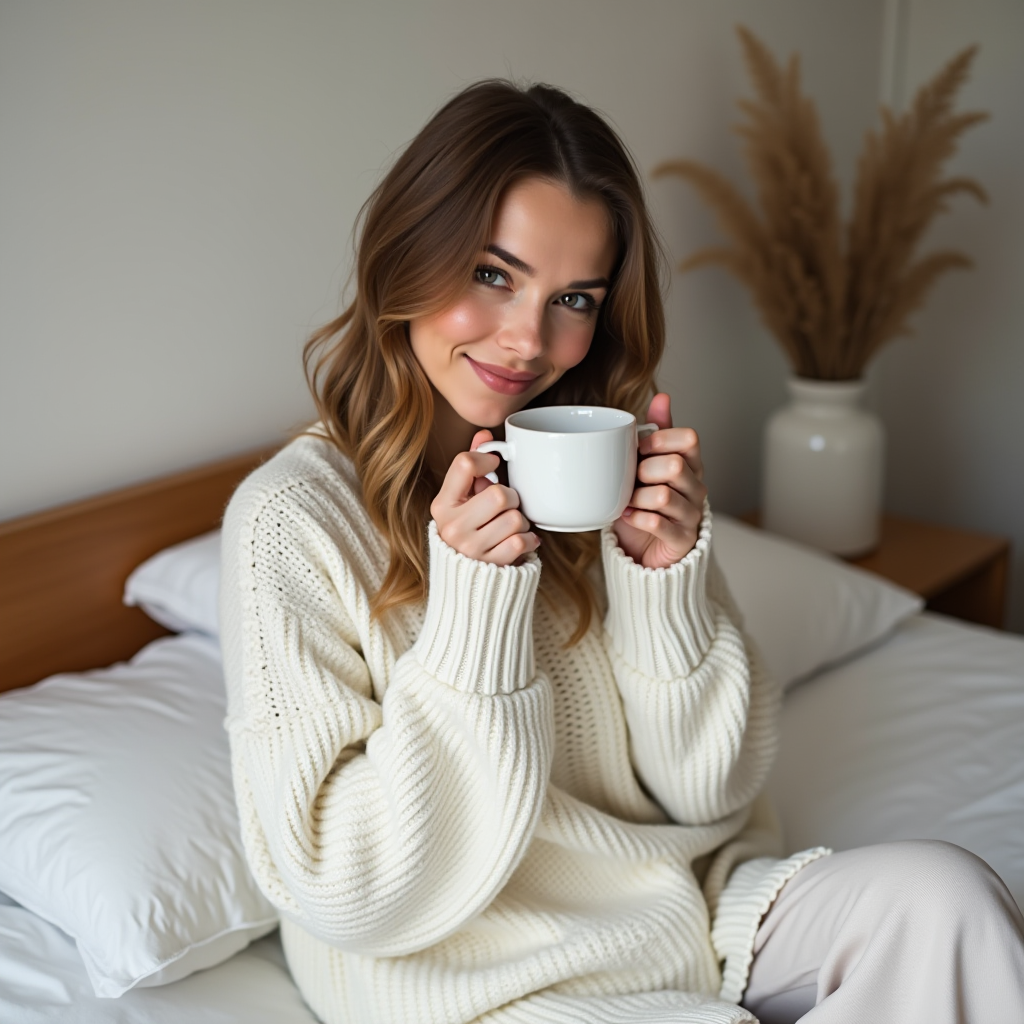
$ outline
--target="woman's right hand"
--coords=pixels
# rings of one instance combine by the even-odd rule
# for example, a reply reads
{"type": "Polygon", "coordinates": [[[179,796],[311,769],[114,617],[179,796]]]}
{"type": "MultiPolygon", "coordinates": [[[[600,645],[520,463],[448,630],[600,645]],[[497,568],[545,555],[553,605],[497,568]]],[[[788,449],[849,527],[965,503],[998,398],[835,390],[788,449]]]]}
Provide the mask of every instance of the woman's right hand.
{"type": "Polygon", "coordinates": [[[519,495],[512,488],[486,480],[486,474],[497,469],[501,459],[494,453],[478,453],[475,448],[494,438],[489,430],[480,430],[474,435],[470,451],[456,455],[430,508],[441,538],[451,547],[470,558],[503,566],[521,564],[523,557],[540,546],[540,537],[531,530],[529,522],[519,510],[519,495]]]}

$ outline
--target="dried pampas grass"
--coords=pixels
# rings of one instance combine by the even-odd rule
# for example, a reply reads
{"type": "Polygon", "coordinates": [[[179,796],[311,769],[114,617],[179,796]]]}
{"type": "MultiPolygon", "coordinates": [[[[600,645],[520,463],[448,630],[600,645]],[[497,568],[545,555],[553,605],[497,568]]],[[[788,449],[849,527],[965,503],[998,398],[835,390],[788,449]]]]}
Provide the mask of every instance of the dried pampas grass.
{"type": "Polygon", "coordinates": [[[726,267],[750,289],[765,325],[780,342],[797,376],[826,380],[859,379],[872,356],[886,342],[909,331],[908,321],[938,276],[948,269],[972,265],[963,253],[943,249],[915,259],[916,250],[925,230],[954,194],[966,192],[987,203],[986,193],[973,178],[942,178],[942,165],[955,151],[960,134],[989,115],[984,113],[953,113],[953,100],[966,78],[976,47],[961,52],[918,92],[909,111],[898,117],[883,107],[881,130],[868,132],[858,167],[851,218],[844,233],[839,212],[839,194],[813,102],[801,93],[798,57],[792,56],[784,69],[749,29],[737,29],[757,98],[739,103],[747,119],[737,127],[755,186],[758,210],[724,177],[700,163],[682,160],[662,163],[653,175],[676,175],[689,182],[712,208],[731,245],[698,250],[680,264],[681,271],[713,263],[726,267]]]}

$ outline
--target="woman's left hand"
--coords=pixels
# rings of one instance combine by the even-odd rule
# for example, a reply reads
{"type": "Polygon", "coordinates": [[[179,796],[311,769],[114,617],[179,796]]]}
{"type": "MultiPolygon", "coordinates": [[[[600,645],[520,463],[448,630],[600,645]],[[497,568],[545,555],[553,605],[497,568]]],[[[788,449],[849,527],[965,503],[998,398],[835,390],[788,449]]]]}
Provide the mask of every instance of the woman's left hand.
{"type": "Polygon", "coordinates": [[[696,545],[707,491],[703,483],[703,467],[697,433],[689,428],[672,428],[669,394],[659,393],[651,400],[647,420],[658,424],[659,429],[640,440],[638,450],[637,486],[623,515],[612,524],[621,549],[635,562],[649,568],[667,567],[681,560],[696,545]]]}

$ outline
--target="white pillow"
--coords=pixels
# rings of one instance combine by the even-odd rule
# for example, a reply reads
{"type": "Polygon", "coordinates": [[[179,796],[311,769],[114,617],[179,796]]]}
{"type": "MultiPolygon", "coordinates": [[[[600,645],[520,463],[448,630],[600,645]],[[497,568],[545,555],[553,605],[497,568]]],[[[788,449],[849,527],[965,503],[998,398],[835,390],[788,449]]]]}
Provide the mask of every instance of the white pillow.
{"type": "Polygon", "coordinates": [[[80,674],[56,675],[35,685],[0,695],[0,889],[75,939],[97,996],[116,997],[135,986],[162,985],[225,960],[277,925],[277,913],[257,887],[245,860],[233,792],[227,736],[223,728],[226,700],[217,641],[192,635],[160,639],[147,646],[129,663],[80,674]]]}
{"type": "Polygon", "coordinates": [[[218,603],[220,560],[220,530],[216,530],[165,549],[150,558],[135,569],[126,581],[123,600],[126,605],[139,606],[154,620],[174,632],[196,631],[211,636],[218,636],[218,603]]]}
{"type": "Polygon", "coordinates": [[[775,676],[785,688],[819,669],[847,657],[887,635],[900,622],[923,609],[924,603],[919,596],[832,556],[744,524],[721,514],[715,514],[712,546],[749,633],[775,676]]]}

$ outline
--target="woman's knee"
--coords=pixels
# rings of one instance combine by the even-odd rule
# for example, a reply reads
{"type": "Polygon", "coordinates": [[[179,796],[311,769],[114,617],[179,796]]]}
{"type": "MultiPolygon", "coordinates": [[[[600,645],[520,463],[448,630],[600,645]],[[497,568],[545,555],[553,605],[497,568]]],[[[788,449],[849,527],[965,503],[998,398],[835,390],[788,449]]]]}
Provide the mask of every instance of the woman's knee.
{"type": "Polygon", "coordinates": [[[998,876],[982,858],[955,844],[940,840],[908,840],[883,845],[890,884],[897,884],[905,891],[941,892],[948,895],[962,893],[966,896],[998,887],[1004,887],[998,876]]]}
{"type": "Polygon", "coordinates": [[[977,916],[986,906],[1002,915],[1007,915],[1024,928],[1020,912],[1002,880],[984,860],[960,846],[942,840],[908,840],[870,847],[871,857],[861,866],[870,879],[869,888],[874,890],[877,899],[886,904],[894,911],[927,911],[944,917],[977,916]]]}

